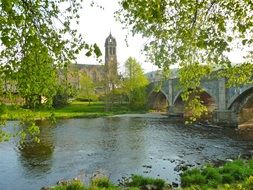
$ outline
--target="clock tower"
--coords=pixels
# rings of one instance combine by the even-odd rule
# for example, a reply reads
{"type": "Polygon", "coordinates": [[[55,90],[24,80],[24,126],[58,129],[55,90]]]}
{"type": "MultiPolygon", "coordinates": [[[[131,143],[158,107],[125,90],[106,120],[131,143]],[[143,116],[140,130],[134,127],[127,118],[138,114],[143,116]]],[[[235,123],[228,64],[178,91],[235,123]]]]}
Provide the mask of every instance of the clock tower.
{"type": "Polygon", "coordinates": [[[110,79],[112,76],[116,77],[118,75],[117,70],[117,56],[116,47],[117,45],[116,40],[110,33],[108,37],[106,38],[105,45],[105,62],[106,74],[107,76],[111,76],[110,79]]]}

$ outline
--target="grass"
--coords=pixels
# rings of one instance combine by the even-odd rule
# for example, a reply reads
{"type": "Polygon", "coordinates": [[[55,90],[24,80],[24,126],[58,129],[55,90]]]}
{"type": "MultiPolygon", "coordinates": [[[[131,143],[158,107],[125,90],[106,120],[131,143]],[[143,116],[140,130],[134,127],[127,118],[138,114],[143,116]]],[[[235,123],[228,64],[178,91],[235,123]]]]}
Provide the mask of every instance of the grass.
{"type": "MultiPolygon", "coordinates": [[[[182,187],[177,188],[183,190],[253,190],[253,160],[236,160],[234,161],[225,163],[223,166],[217,167],[211,165],[207,165],[202,168],[198,169],[192,169],[184,172],[181,177],[181,183],[182,187]]],[[[123,185],[118,186],[113,184],[107,177],[97,178],[92,180],[90,186],[86,186],[81,182],[77,180],[70,181],[62,183],[56,186],[49,188],[51,190],[169,190],[173,189],[171,185],[165,183],[165,181],[161,179],[156,179],[148,177],[144,177],[139,175],[133,175],[132,177],[124,182],[123,185]]]]}
{"type": "Polygon", "coordinates": [[[145,177],[138,175],[133,175],[131,179],[132,179],[128,184],[127,182],[126,186],[134,188],[134,187],[141,188],[145,187],[146,185],[150,185],[155,186],[157,190],[162,190],[165,186],[165,181],[161,179],[157,179],[146,177],[145,177]]]}
{"type": "Polygon", "coordinates": [[[200,169],[194,169],[184,172],[181,177],[181,183],[182,187],[192,189],[240,189],[239,186],[241,186],[241,189],[253,189],[253,160],[245,161],[247,160],[234,160],[236,161],[226,163],[220,167],[215,167],[211,165],[208,165],[200,169]]]}
{"type": "Polygon", "coordinates": [[[134,113],[138,112],[139,111],[132,112],[134,111],[130,111],[127,105],[115,105],[113,109],[113,111],[105,112],[105,104],[102,102],[90,102],[92,103],[78,101],[74,101],[65,107],[53,109],[48,109],[44,108],[36,110],[25,109],[19,106],[12,106],[14,105],[8,106],[2,105],[0,108],[0,112],[6,114],[2,114],[2,117],[9,120],[17,120],[21,118],[28,117],[32,117],[38,119],[47,119],[53,117],[57,119],[78,118],[92,118],[108,116],[115,115],[115,114],[134,113]]]}
{"type": "Polygon", "coordinates": [[[49,188],[51,190],[122,190],[120,189],[129,190],[135,190],[146,189],[147,187],[145,186],[150,185],[154,185],[156,190],[162,190],[165,186],[165,181],[160,179],[156,179],[144,177],[137,175],[133,175],[131,183],[128,183],[123,186],[118,186],[113,184],[109,179],[110,178],[105,177],[93,179],[90,186],[85,186],[81,181],[77,180],[73,180],[68,182],[64,182],[56,186],[49,188]]]}

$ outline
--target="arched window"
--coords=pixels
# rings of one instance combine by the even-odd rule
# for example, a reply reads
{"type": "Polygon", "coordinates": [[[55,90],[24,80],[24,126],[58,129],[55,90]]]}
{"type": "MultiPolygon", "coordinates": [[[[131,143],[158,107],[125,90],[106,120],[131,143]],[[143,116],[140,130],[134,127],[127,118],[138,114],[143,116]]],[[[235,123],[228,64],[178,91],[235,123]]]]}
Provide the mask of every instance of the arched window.
{"type": "Polygon", "coordinates": [[[116,50],[114,46],[113,51],[113,55],[115,55],[116,54],[116,50]]]}
{"type": "Polygon", "coordinates": [[[110,54],[112,55],[113,54],[113,50],[111,46],[110,48],[110,54]]]}

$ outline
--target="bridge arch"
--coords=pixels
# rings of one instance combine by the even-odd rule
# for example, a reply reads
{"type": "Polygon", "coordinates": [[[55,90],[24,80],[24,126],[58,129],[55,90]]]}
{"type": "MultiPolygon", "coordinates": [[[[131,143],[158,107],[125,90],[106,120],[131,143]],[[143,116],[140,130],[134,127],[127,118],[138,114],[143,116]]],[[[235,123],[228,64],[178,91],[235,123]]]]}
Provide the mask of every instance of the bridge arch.
{"type": "MultiPolygon", "coordinates": [[[[206,107],[207,105],[208,112],[210,116],[212,116],[211,115],[216,108],[217,110],[217,102],[216,97],[211,95],[208,91],[207,89],[201,88],[201,92],[199,94],[200,98],[203,102],[206,107]]],[[[191,115],[190,113],[186,113],[185,110],[185,102],[182,100],[181,95],[183,91],[184,90],[180,90],[176,95],[173,100],[173,104],[174,110],[172,110],[176,113],[181,113],[185,115],[185,116],[190,115],[191,115]]],[[[191,95],[190,98],[191,99],[195,96],[193,95],[191,95]]]]}
{"type": "Polygon", "coordinates": [[[237,99],[242,96],[246,93],[252,90],[253,89],[253,85],[249,85],[251,86],[247,86],[246,88],[242,89],[241,88],[239,94],[236,94],[231,97],[228,101],[227,106],[228,109],[232,109],[231,108],[234,103],[234,101],[235,103],[237,99]]]}
{"type": "Polygon", "coordinates": [[[252,124],[253,122],[253,86],[247,88],[242,92],[234,99],[231,99],[234,101],[229,106],[228,108],[233,111],[236,115],[238,123],[239,124],[245,123],[249,123],[252,124]]]}
{"type": "MultiPolygon", "coordinates": [[[[212,92],[207,89],[203,87],[200,87],[201,90],[206,93],[213,99],[215,104],[218,105],[218,101],[216,95],[212,92]]],[[[184,90],[179,90],[178,92],[173,99],[173,106],[174,104],[181,95],[183,91],[184,90]]]]}
{"type": "Polygon", "coordinates": [[[157,111],[167,112],[167,111],[169,104],[168,98],[166,94],[163,90],[158,90],[160,91],[153,91],[149,93],[148,98],[148,108],[153,109],[157,111]]]}

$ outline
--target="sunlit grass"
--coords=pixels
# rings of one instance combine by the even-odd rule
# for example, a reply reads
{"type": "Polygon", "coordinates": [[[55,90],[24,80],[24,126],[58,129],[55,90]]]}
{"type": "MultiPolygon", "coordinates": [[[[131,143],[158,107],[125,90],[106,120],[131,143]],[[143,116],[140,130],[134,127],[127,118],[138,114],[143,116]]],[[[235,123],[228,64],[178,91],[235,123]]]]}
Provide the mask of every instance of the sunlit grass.
{"type": "Polygon", "coordinates": [[[118,114],[131,113],[135,113],[128,109],[128,107],[126,104],[116,105],[113,107],[112,111],[106,112],[105,109],[105,104],[102,102],[92,102],[88,103],[88,102],[73,101],[68,105],[64,107],[60,108],[53,109],[45,108],[37,109],[35,110],[25,109],[19,106],[6,106],[3,108],[6,115],[7,119],[12,120],[17,120],[24,117],[30,116],[37,119],[46,119],[51,117],[58,118],[92,118],[108,116],[118,114]]]}

